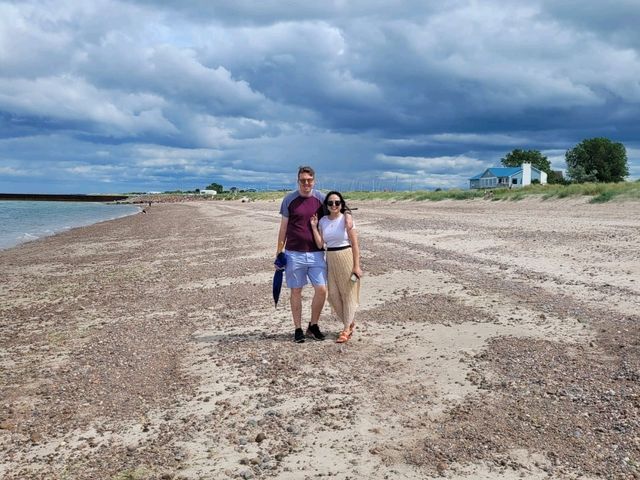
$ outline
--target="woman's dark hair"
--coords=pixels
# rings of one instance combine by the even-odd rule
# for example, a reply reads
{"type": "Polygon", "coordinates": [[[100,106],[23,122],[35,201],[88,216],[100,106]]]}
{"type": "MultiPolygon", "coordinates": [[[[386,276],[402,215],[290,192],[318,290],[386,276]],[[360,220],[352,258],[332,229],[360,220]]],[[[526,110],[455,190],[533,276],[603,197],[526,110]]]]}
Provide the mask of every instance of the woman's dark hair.
{"type": "Polygon", "coordinates": [[[334,195],[339,197],[342,206],[341,207],[340,212],[344,214],[345,212],[350,213],[351,213],[351,209],[347,206],[345,201],[341,193],[337,191],[331,191],[326,194],[325,199],[323,203],[325,213],[328,214],[329,210],[328,209],[327,202],[330,196],[334,195]]]}

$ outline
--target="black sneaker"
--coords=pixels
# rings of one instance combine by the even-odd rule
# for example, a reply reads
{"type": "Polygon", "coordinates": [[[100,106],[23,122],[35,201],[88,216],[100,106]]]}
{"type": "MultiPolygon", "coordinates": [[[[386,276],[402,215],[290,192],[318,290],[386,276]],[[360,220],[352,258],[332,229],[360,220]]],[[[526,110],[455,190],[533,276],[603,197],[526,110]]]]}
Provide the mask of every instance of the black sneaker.
{"type": "Polygon", "coordinates": [[[320,330],[318,325],[309,323],[309,325],[307,331],[307,335],[309,335],[316,340],[325,340],[325,336],[320,330]]]}
{"type": "Polygon", "coordinates": [[[305,341],[305,336],[303,332],[302,328],[297,328],[296,330],[295,328],[294,339],[295,343],[304,343],[305,341]]]}

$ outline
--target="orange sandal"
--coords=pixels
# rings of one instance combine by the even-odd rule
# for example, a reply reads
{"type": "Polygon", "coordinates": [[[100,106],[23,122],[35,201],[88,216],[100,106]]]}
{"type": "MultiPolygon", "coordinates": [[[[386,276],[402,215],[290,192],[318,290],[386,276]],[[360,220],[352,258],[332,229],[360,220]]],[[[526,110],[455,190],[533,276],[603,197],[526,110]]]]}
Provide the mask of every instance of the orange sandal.
{"type": "Polygon", "coordinates": [[[344,343],[348,341],[350,337],[349,331],[345,330],[339,334],[339,335],[336,341],[336,343],[344,343]]]}

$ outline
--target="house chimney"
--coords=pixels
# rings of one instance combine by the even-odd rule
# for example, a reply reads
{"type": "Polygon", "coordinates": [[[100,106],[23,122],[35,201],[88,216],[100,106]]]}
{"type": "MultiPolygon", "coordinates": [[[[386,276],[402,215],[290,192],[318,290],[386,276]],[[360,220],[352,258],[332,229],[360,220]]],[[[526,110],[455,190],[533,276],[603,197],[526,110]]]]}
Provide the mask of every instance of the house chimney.
{"type": "Polygon", "coordinates": [[[530,185],[532,180],[532,178],[531,163],[523,163],[522,166],[522,184],[523,186],[530,185]]]}

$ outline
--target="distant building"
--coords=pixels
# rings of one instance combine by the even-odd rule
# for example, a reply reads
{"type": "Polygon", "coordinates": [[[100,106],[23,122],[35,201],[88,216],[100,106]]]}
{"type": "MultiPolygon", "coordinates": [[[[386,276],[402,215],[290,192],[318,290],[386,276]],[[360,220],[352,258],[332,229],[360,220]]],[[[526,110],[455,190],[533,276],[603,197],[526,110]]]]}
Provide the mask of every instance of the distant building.
{"type": "Polygon", "coordinates": [[[217,191],[215,190],[211,190],[203,189],[198,192],[202,195],[217,195],[217,191]]]}
{"type": "Polygon", "coordinates": [[[532,184],[535,179],[541,184],[547,184],[547,173],[542,171],[528,163],[524,163],[519,167],[491,167],[487,169],[482,173],[470,178],[470,189],[498,188],[503,187],[509,188],[521,187],[532,184]]]}

